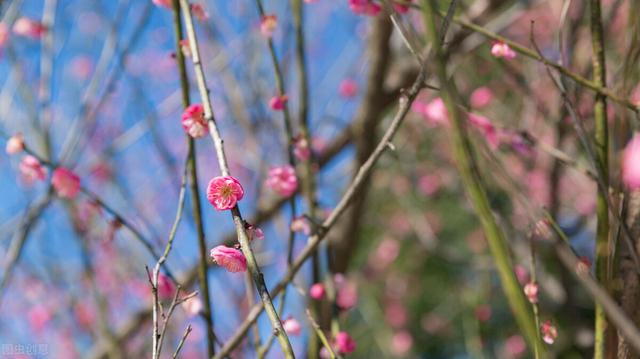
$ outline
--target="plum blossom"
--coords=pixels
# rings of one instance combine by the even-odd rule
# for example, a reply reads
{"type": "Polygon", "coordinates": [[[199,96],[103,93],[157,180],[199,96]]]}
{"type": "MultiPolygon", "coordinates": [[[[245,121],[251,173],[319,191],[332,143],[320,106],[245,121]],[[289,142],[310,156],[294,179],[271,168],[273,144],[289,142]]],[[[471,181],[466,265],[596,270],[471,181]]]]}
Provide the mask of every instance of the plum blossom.
{"type": "Polygon", "coordinates": [[[15,21],[12,29],[15,34],[21,36],[27,37],[33,39],[38,39],[42,37],[47,30],[45,26],[39,22],[25,17],[21,17],[15,21]]]}
{"type": "Polygon", "coordinates": [[[303,136],[299,136],[294,140],[293,147],[293,151],[294,155],[298,160],[305,161],[309,160],[311,156],[311,149],[308,141],[303,136]]]}
{"type": "Polygon", "coordinates": [[[191,105],[185,109],[182,115],[181,123],[183,128],[187,134],[194,138],[198,138],[206,136],[208,129],[207,122],[204,116],[204,110],[201,104],[195,104],[191,105]]]}
{"type": "Polygon", "coordinates": [[[410,8],[409,4],[413,1],[411,0],[403,0],[401,1],[394,1],[392,5],[395,11],[401,14],[404,14],[408,12],[410,8]]]}
{"type": "Polygon", "coordinates": [[[254,239],[264,240],[265,237],[263,232],[261,228],[258,227],[248,223],[245,223],[245,228],[250,241],[254,239]]]}
{"type": "Polygon", "coordinates": [[[288,100],[288,96],[286,95],[283,95],[279,96],[275,96],[270,99],[269,103],[269,107],[273,110],[279,111],[284,109],[285,105],[288,100]]]}
{"type": "Polygon", "coordinates": [[[636,134],[629,142],[625,148],[623,153],[622,166],[622,179],[624,184],[630,189],[635,190],[640,188],[640,134],[636,134]]]}
{"type": "Polygon", "coordinates": [[[551,320],[547,320],[542,324],[540,329],[541,331],[543,341],[548,344],[553,344],[557,338],[558,334],[557,328],[552,324],[551,320]]]}
{"type": "Polygon", "coordinates": [[[172,8],[172,0],[152,0],[152,1],[155,5],[159,7],[172,8]]]}
{"type": "Polygon", "coordinates": [[[492,149],[496,149],[500,142],[498,132],[494,126],[488,118],[473,113],[469,113],[468,118],[469,122],[480,131],[480,132],[485,138],[487,142],[492,149]]]}
{"type": "Polygon", "coordinates": [[[199,314],[202,310],[203,306],[202,302],[199,298],[195,297],[193,297],[181,303],[182,306],[186,313],[190,316],[195,316],[199,314]]]}
{"type": "Polygon", "coordinates": [[[54,170],[52,177],[52,183],[53,187],[58,195],[63,198],[67,198],[71,199],[76,197],[80,190],[80,177],[70,170],[63,167],[59,167],[54,170]]]}
{"type": "Polygon", "coordinates": [[[343,310],[347,310],[353,307],[357,304],[358,298],[357,286],[356,286],[355,282],[346,280],[342,274],[336,274],[334,278],[336,289],[336,305],[343,310]]]}
{"type": "Polygon", "coordinates": [[[412,110],[416,112],[422,116],[427,122],[430,126],[434,127],[440,125],[448,125],[448,112],[444,103],[442,99],[438,97],[426,104],[422,102],[415,101],[412,106],[412,110]]]}
{"type": "Polygon", "coordinates": [[[315,283],[310,287],[309,291],[309,295],[312,299],[319,300],[323,299],[326,293],[325,289],[324,284],[320,283],[315,283]]]}
{"type": "Polygon", "coordinates": [[[260,30],[263,36],[267,38],[271,38],[276,29],[278,24],[277,21],[277,16],[272,14],[270,15],[265,15],[261,17],[260,30]]]}
{"type": "Polygon", "coordinates": [[[506,339],[504,346],[504,349],[508,355],[509,358],[513,358],[518,357],[525,353],[526,349],[526,343],[524,339],[521,335],[513,335],[506,339]]]}
{"type": "Polygon", "coordinates": [[[21,161],[19,167],[19,171],[23,180],[29,185],[33,183],[38,180],[45,180],[47,175],[47,169],[42,165],[38,159],[30,155],[26,155],[21,161]]]}
{"type": "Polygon", "coordinates": [[[512,59],[516,57],[516,52],[512,50],[508,44],[501,42],[494,42],[491,48],[491,53],[494,57],[499,58],[503,58],[508,60],[512,59]]]}
{"type": "Polygon", "coordinates": [[[289,165],[280,166],[271,168],[268,173],[268,177],[265,183],[266,185],[281,196],[286,197],[292,196],[298,190],[298,180],[296,176],[295,169],[289,165]]]}
{"type": "Polygon", "coordinates": [[[2,49],[8,40],[9,36],[9,32],[8,28],[5,23],[1,22],[0,23],[0,49],[2,49]]]}
{"type": "Polygon", "coordinates": [[[53,314],[51,310],[47,307],[41,304],[37,304],[28,311],[27,316],[28,321],[31,327],[34,331],[39,332],[43,330],[51,320],[53,318],[53,314]]]}
{"type": "Polygon", "coordinates": [[[223,245],[219,245],[210,250],[210,255],[214,260],[217,264],[223,267],[228,271],[233,273],[242,272],[246,271],[247,267],[246,259],[244,255],[240,250],[233,248],[227,247],[223,245]]]}
{"type": "Polygon", "coordinates": [[[12,154],[16,154],[22,152],[24,149],[24,137],[21,133],[17,133],[9,138],[6,145],[6,153],[11,155],[12,154]]]}
{"type": "Polygon", "coordinates": [[[190,5],[192,14],[196,17],[197,20],[201,22],[205,22],[209,17],[209,15],[205,8],[203,4],[199,3],[194,3],[190,5]]]}
{"type": "Polygon", "coordinates": [[[538,302],[538,297],[539,287],[537,283],[535,282],[528,282],[524,287],[524,292],[530,303],[534,304],[538,302]]]}
{"type": "Polygon", "coordinates": [[[340,84],[338,91],[341,97],[348,98],[354,97],[357,94],[358,90],[358,86],[356,81],[352,79],[343,79],[340,84]]]}
{"type": "Polygon", "coordinates": [[[283,328],[287,334],[295,336],[299,336],[301,334],[302,328],[300,324],[295,318],[291,317],[288,318],[282,322],[283,328]]]}
{"type": "Polygon", "coordinates": [[[470,100],[471,107],[480,109],[485,107],[489,105],[493,99],[494,96],[492,91],[487,87],[483,86],[476,89],[471,93],[470,100]]]}
{"type": "Polygon", "coordinates": [[[162,273],[158,273],[157,286],[158,295],[160,299],[169,299],[173,297],[176,289],[175,285],[171,279],[166,275],[162,273]]]}
{"type": "Polygon", "coordinates": [[[303,216],[298,216],[292,220],[290,227],[290,231],[298,233],[302,233],[307,236],[311,234],[311,228],[308,220],[303,216]]]}
{"type": "Polygon", "coordinates": [[[231,176],[218,176],[211,179],[207,187],[207,200],[213,205],[216,210],[220,211],[232,209],[236,206],[237,202],[242,199],[244,195],[244,191],[242,186],[238,180],[231,176]]]}
{"type": "Polygon", "coordinates": [[[379,14],[382,9],[380,5],[370,0],[349,0],[349,6],[352,12],[356,14],[361,15],[375,16],[379,14]]]}
{"type": "Polygon", "coordinates": [[[356,349],[356,342],[352,338],[347,332],[342,331],[338,333],[335,337],[334,341],[336,349],[340,354],[348,354],[354,352],[356,349]]]}

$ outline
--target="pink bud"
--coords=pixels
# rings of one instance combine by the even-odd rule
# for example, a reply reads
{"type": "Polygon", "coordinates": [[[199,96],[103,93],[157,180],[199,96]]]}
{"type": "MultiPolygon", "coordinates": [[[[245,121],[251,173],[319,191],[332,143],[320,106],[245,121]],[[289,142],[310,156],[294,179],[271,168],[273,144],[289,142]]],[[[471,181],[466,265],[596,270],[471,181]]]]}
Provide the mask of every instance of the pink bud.
{"type": "Polygon", "coordinates": [[[530,282],[526,284],[524,288],[524,292],[530,303],[534,304],[538,302],[538,296],[539,288],[537,283],[533,282],[530,282]]]}
{"type": "Polygon", "coordinates": [[[540,329],[543,337],[543,341],[548,344],[553,344],[557,338],[558,334],[557,327],[553,326],[551,320],[548,320],[542,324],[540,329]]]}
{"type": "Polygon", "coordinates": [[[294,168],[288,164],[283,166],[271,168],[268,173],[268,177],[265,183],[267,187],[271,188],[275,192],[284,197],[291,197],[298,190],[298,182],[294,168]]]}
{"type": "Polygon", "coordinates": [[[483,86],[478,88],[473,91],[470,97],[470,103],[472,107],[480,109],[485,107],[489,105],[493,99],[493,92],[487,87],[483,86]]]}
{"type": "Polygon", "coordinates": [[[210,252],[211,256],[217,264],[223,267],[228,271],[233,273],[246,271],[247,267],[246,259],[242,252],[234,248],[227,247],[223,245],[218,246],[213,248],[210,252]]]}
{"type": "Polygon", "coordinates": [[[22,160],[19,166],[19,171],[23,180],[24,180],[27,185],[33,184],[37,180],[45,180],[47,175],[47,169],[42,165],[38,159],[30,155],[26,155],[22,160]]]}
{"type": "Polygon", "coordinates": [[[23,151],[24,149],[24,137],[21,133],[17,133],[17,134],[9,138],[6,145],[6,153],[9,154],[15,154],[23,151]]]}
{"type": "Polygon", "coordinates": [[[219,176],[211,179],[207,187],[207,200],[213,205],[216,210],[220,211],[233,209],[236,206],[237,202],[243,198],[244,192],[243,188],[238,180],[231,176],[219,176]]]}
{"type": "Polygon", "coordinates": [[[80,190],[80,178],[72,171],[66,168],[62,167],[58,167],[53,173],[52,178],[52,184],[58,195],[63,198],[67,198],[71,199],[76,197],[80,190]]]}
{"type": "Polygon", "coordinates": [[[347,98],[349,98],[353,97],[357,94],[358,90],[357,82],[355,80],[351,79],[343,79],[339,86],[339,92],[340,96],[347,98]]]}
{"type": "Polygon", "coordinates": [[[263,36],[268,38],[272,37],[274,32],[277,27],[277,16],[275,15],[265,15],[261,17],[260,30],[263,36]]]}
{"type": "Polygon", "coordinates": [[[375,16],[381,11],[381,7],[379,4],[375,3],[370,0],[349,0],[349,6],[351,10],[356,14],[361,15],[375,16]]]}
{"type": "Polygon", "coordinates": [[[195,16],[198,21],[205,22],[209,17],[209,15],[204,6],[200,3],[194,3],[190,5],[193,16],[195,16]]]}
{"type": "Polygon", "coordinates": [[[245,228],[250,241],[254,239],[264,240],[264,234],[262,230],[260,228],[248,223],[245,223],[245,228]]]}
{"type": "Polygon", "coordinates": [[[491,52],[491,53],[494,57],[499,58],[503,58],[508,60],[512,59],[516,57],[516,52],[512,50],[508,44],[501,42],[496,42],[492,45],[491,52]]]}
{"type": "Polygon", "coordinates": [[[622,162],[622,179],[624,184],[630,189],[635,190],[640,188],[640,134],[635,134],[633,138],[628,143],[624,150],[622,162]]]}
{"type": "Polygon", "coordinates": [[[335,344],[337,351],[341,354],[348,354],[354,352],[356,349],[356,343],[347,332],[342,331],[337,334],[335,338],[335,344]]]}
{"type": "Polygon", "coordinates": [[[181,119],[181,123],[183,128],[187,134],[194,138],[198,138],[206,136],[208,129],[207,122],[204,116],[204,110],[201,104],[194,104],[186,108],[183,113],[181,119]]]}
{"type": "Polygon", "coordinates": [[[523,285],[529,281],[529,277],[527,269],[524,266],[520,265],[516,265],[515,268],[515,273],[517,278],[519,282],[523,285]]]}
{"type": "Polygon", "coordinates": [[[290,317],[288,318],[282,322],[283,328],[287,334],[295,336],[299,336],[301,333],[301,326],[298,321],[294,318],[290,317]]]}
{"type": "Polygon", "coordinates": [[[307,236],[311,234],[311,228],[308,221],[305,217],[301,216],[297,216],[299,217],[294,218],[292,222],[291,223],[290,228],[292,232],[301,233],[302,233],[307,236]]]}
{"type": "Polygon", "coordinates": [[[163,273],[159,273],[158,276],[157,285],[158,297],[161,299],[172,299],[175,294],[176,287],[171,279],[163,273]]]}
{"type": "Polygon", "coordinates": [[[283,110],[287,101],[288,101],[288,97],[287,95],[283,95],[281,96],[275,96],[270,99],[269,103],[269,107],[273,110],[283,110]]]}
{"type": "Polygon", "coordinates": [[[294,141],[293,153],[298,160],[305,161],[309,160],[311,156],[311,149],[307,140],[304,137],[300,136],[294,141]]]}
{"type": "Polygon", "coordinates": [[[47,31],[46,27],[40,23],[34,20],[25,17],[21,17],[14,22],[13,28],[13,32],[17,35],[27,37],[33,39],[37,39],[41,38],[43,34],[47,31]]]}
{"type": "Polygon", "coordinates": [[[314,283],[310,288],[309,293],[310,297],[316,300],[320,300],[324,298],[326,291],[324,285],[321,283],[314,283]]]}

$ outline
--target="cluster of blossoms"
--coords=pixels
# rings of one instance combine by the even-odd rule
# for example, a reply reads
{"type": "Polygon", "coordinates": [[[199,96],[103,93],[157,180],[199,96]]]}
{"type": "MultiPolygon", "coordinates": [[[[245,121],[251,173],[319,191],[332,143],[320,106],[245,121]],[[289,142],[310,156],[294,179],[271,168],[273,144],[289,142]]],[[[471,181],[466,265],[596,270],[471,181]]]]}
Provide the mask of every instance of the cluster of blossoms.
{"type": "Polygon", "coordinates": [[[553,344],[557,338],[558,334],[557,328],[552,324],[551,320],[547,320],[542,324],[540,329],[541,331],[543,341],[548,344],[553,344]]]}
{"type": "Polygon", "coordinates": [[[194,138],[200,138],[206,136],[208,130],[207,121],[204,116],[204,110],[202,105],[198,104],[193,104],[195,105],[191,105],[185,109],[182,115],[181,123],[184,130],[188,135],[194,138]]]}
{"type": "Polygon", "coordinates": [[[509,60],[514,59],[517,55],[515,51],[511,49],[509,45],[505,43],[501,42],[494,42],[491,48],[491,53],[494,57],[499,58],[503,58],[509,60]]]}

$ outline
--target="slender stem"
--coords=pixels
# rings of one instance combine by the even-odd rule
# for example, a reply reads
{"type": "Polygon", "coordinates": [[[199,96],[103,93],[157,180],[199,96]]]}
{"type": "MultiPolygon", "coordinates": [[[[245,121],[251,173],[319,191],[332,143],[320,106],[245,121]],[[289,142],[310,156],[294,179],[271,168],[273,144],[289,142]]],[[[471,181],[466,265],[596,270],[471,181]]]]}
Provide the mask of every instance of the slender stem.
{"type": "Polygon", "coordinates": [[[484,187],[480,180],[480,176],[459,109],[454,103],[457,96],[457,90],[454,83],[447,75],[441,43],[436,30],[435,19],[435,4],[427,0],[422,0],[422,9],[427,35],[427,40],[433,45],[436,52],[435,66],[441,88],[441,96],[445,104],[450,117],[451,127],[450,134],[452,138],[454,156],[466,190],[480,220],[499,274],[503,289],[516,320],[530,346],[537,349],[540,353],[544,353],[544,349],[537,335],[537,330],[532,313],[513,271],[507,242],[492,213],[484,187]]]}
{"type": "MultiPolygon", "coordinates": [[[[609,261],[611,257],[611,252],[609,236],[608,195],[607,189],[609,180],[608,161],[608,132],[606,108],[606,97],[601,94],[596,94],[594,106],[595,130],[595,143],[596,161],[604,188],[598,187],[598,192],[596,212],[597,217],[595,267],[596,277],[607,291],[611,282],[609,261]]],[[[590,27],[593,51],[592,63],[593,67],[593,81],[597,86],[606,87],[606,75],[602,25],[600,4],[600,0],[590,0],[590,27]]],[[[606,332],[608,327],[606,315],[601,305],[596,302],[595,315],[595,331],[594,358],[603,359],[605,355],[606,332]]]]}
{"type": "MultiPolygon", "coordinates": [[[[245,225],[238,205],[231,210],[231,212],[241,249],[246,259],[248,267],[259,293],[262,302],[265,306],[267,313],[284,354],[286,358],[295,358],[295,356],[287,335],[283,328],[279,317],[265,283],[264,278],[253,253],[245,228],[245,225]]],[[[223,176],[229,176],[230,174],[222,139],[218,130],[214,116],[208,89],[206,83],[204,71],[201,63],[198,42],[193,23],[190,6],[186,0],[180,0],[181,9],[183,13],[191,51],[195,74],[200,94],[204,107],[205,118],[208,120],[209,131],[215,146],[219,167],[223,176]]]]}
{"type": "Polygon", "coordinates": [[[188,336],[192,330],[192,326],[189,324],[186,329],[172,357],[174,359],[176,359],[188,336]]]}
{"type": "MultiPolygon", "coordinates": [[[[206,240],[204,230],[197,173],[196,147],[193,138],[187,135],[188,151],[188,159],[187,164],[189,175],[189,180],[193,215],[196,228],[198,244],[198,248],[200,256],[198,266],[198,277],[201,290],[203,297],[203,304],[202,315],[206,323],[208,357],[215,355],[215,339],[213,317],[208,280],[208,272],[206,240]]],[[[185,58],[181,48],[180,42],[183,38],[183,34],[179,0],[173,0],[173,17],[175,37],[176,58],[178,65],[181,86],[182,104],[184,108],[190,106],[189,89],[189,81],[186,68],[185,58]]]]}

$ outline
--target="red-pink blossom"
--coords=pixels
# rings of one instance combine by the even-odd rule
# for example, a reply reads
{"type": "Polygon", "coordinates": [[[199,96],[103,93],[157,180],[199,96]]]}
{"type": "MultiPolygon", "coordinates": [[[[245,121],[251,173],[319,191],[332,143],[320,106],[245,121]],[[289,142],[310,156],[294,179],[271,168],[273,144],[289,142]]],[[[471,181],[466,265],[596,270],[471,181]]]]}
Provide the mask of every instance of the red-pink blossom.
{"type": "Polygon", "coordinates": [[[349,0],[349,6],[351,10],[356,14],[362,15],[375,16],[380,13],[382,9],[380,5],[370,0],[349,0]]]}
{"type": "Polygon", "coordinates": [[[353,307],[357,304],[358,298],[357,285],[352,281],[346,280],[343,275],[337,274],[334,279],[336,286],[337,293],[336,294],[336,305],[343,310],[347,310],[353,307]]]}
{"type": "Polygon", "coordinates": [[[75,198],[80,190],[80,177],[70,170],[63,167],[59,167],[54,170],[52,177],[52,183],[53,187],[58,195],[63,198],[75,198]]]}
{"type": "Polygon", "coordinates": [[[432,174],[421,176],[418,180],[418,188],[421,192],[427,196],[431,196],[435,194],[439,191],[442,186],[442,181],[439,175],[432,174]]]}
{"type": "Polygon", "coordinates": [[[261,17],[260,30],[263,36],[268,37],[266,38],[271,38],[276,29],[278,24],[276,15],[271,14],[269,15],[265,15],[261,17]]]}
{"type": "Polygon", "coordinates": [[[353,97],[357,94],[358,90],[358,86],[356,81],[348,78],[341,81],[338,92],[339,92],[340,96],[347,98],[349,98],[353,97]]]}
{"type": "Polygon", "coordinates": [[[9,154],[16,154],[22,152],[24,149],[24,137],[21,133],[17,133],[9,138],[6,145],[6,153],[9,154]]]}
{"type": "Polygon", "coordinates": [[[172,8],[172,0],[152,0],[152,1],[156,6],[168,8],[172,8]]]}
{"type": "Polygon", "coordinates": [[[494,42],[491,48],[491,53],[494,57],[499,58],[503,58],[508,60],[512,59],[516,57],[516,52],[512,50],[508,44],[501,42],[494,42]]]}
{"type": "Polygon", "coordinates": [[[288,101],[288,96],[286,95],[282,95],[280,96],[275,96],[270,99],[269,103],[269,107],[273,110],[283,110],[287,101],[288,101]]]}
{"type": "Polygon", "coordinates": [[[337,334],[334,341],[337,351],[341,354],[348,354],[354,352],[356,349],[356,342],[352,338],[347,332],[342,331],[337,334]]]}
{"type": "Polygon", "coordinates": [[[27,318],[29,323],[31,327],[34,331],[39,332],[43,330],[53,317],[51,310],[42,304],[38,304],[30,309],[27,314],[27,318]]]}
{"type": "Polygon", "coordinates": [[[626,146],[624,150],[622,162],[622,179],[624,184],[629,188],[633,190],[640,188],[640,134],[636,134],[629,142],[626,146]]]}
{"type": "Polygon", "coordinates": [[[326,293],[325,289],[324,284],[320,283],[315,283],[310,287],[309,292],[309,296],[315,300],[319,300],[323,299],[326,293]]]}
{"type": "Polygon", "coordinates": [[[551,320],[547,320],[542,324],[540,329],[542,334],[543,341],[548,344],[553,344],[557,338],[558,334],[557,328],[552,324],[551,320]]]}
{"type": "Polygon", "coordinates": [[[470,99],[470,103],[473,108],[481,109],[489,105],[493,99],[493,92],[487,87],[483,86],[476,89],[471,93],[470,99]]]}
{"type": "Polygon", "coordinates": [[[309,160],[311,156],[311,149],[309,143],[303,136],[300,136],[294,140],[293,151],[294,155],[298,160],[305,161],[309,160]]]}
{"type": "Polygon", "coordinates": [[[492,149],[496,149],[500,143],[498,133],[496,129],[489,119],[483,116],[471,113],[469,113],[468,118],[469,122],[480,131],[480,132],[485,138],[487,142],[492,149]]]}
{"type": "Polygon", "coordinates": [[[233,273],[246,271],[247,267],[246,259],[244,255],[240,250],[233,248],[227,247],[223,245],[219,245],[210,250],[210,255],[214,260],[217,264],[223,267],[228,271],[233,273]]]}
{"type": "Polygon", "coordinates": [[[444,103],[442,99],[438,97],[426,104],[422,102],[415,101],[412,107],[413,111],[419,113],[427,122],[430,126],[434,126],[442,125],[447,126],[449,122],[448,116],[448,112],[444,103]]]}
{"type": "Polygon", "coordinates": [[[268,177],[265,185],[283,197],[290,197],[298,190],[298,182],[294,168],[289,165],[285,165],[271,168],[268,173],[268,177]]]}
{"type": "Polygon", "coordinates": [[[15,34],[21,36],[27,37],[33,39],[38,39],[42,37],[47,30],[45,26],[39,22],[25,17],[21,17],[15,21],[12,29],[15,34]]]}
{"type": "Polygon", "coordinates": [[[311,227],[308,220],[303,216],[298,216],[293,219],[290,226],[290,230],[293,232],[302,233],[307,236],[311,234],[311,227]]]}
{"type": "Polygon", "coordinates": [[[405,326],[408,320],[408,314],[406,308],[400,301],[396,300],[391,300],[386,305],[384,309],[385,318],[392,328],[399,328],[405,326]]]}
{"type": "Polygon", "coordinates": [[[205,8],[203,4],[199,3],[194,3],[190,5],[192,14],[198,21],[205,22],[209,17],[209,15],[205,8]]]}
{"type": "Polygon", "coordinates": [[[32,184],[38,180],[45,180],[47,175],[47,169],[42,165],[38,159],[30,155],[26,155],[21,161],[19,167],[19,171],[23,180],[27,184],[32,184]]]}
{"type": "Polygon", "coordinates": [[[520,356],[525,353],[526,349],[526,343],[524,339],[521,335],[513,335],[506,339],[504,346],[506,353],[508,356],[508,358],[515,358],[520,356]]]}
{"type": "Polygon", "coordinates": [[[8,40],[9,38],[9,30],[4,22],[0,22],[0,49],[2,49],[8,40]]]}
{"type": "Polygon", "coordinates": [[[295,318],[291,317],[290,317],[285,320],[282,323],[283,328],[287,334],[295,336],[299,336],[301,334],[302,328],[300,324],[295,318]]]}
{"type": "Polygon", "coordinates": [[[254,239],[264,240],[264,234],[262,230],[262,229],[246,222],[245,227],[246,231],[250,241],[254,239]]]}
{"type": "Polygon", "coordinates": [[[204,116],[204,110],[202,105],[198,104],[193,104],[195,105],[191,105],[185,109],[182,115],[181,123],[183,128],[187,134],[194,138],[199,138],[207,135],[208,129],[207,122],[204,116]]]}
{"type": "Polygon", "coordinates": [[[539,287],[537,283],[533,282],[528,282],[524,287],[524,292],[530,303],[537,303],[538,301],[538,297],[539,287]]]}
{"type": "Polygon", "coordinates": [[[408,330],[403,330],[394,334],[391,340],[391,350],[393,354],[399,357],[405,357],[411,349],[413,345],[413,337],[408,330]]]}
{"type": "Polygon", "coordinates": [[[216,210],[220,211],[232,209],[236,206],[237,202],[242,199],[244,195],[244,191],[242,186],[238,180],[231,176],[218,176],[211,179],[207,187],[207,200],[213,205],[216,210]]]}
{"type": "Polygon", "coordinates": [[[172,299],[175,294],[176,287],[172,280],[166,275],[162,273],[158,273],[157,288],[158,297],[161,299],[172,299]]]}

